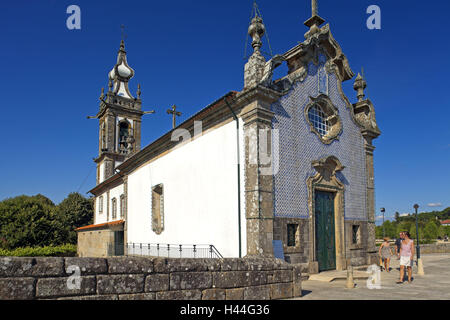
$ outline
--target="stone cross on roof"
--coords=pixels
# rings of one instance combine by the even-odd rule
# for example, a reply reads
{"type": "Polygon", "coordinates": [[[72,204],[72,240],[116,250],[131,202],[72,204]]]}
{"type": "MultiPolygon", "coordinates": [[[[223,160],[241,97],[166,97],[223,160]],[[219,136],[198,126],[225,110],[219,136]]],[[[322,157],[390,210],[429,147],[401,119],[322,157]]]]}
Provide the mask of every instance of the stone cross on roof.
{"type": "Polygon", "coordinates": [[[121,28],[121,40],[125,40],[126,36],[125,31],[125,26],[122,24],[120,28],[121,28]]]}
{"type": "Polygon", "coordinates": [[[177,106],[175,105],[173,105],[170,110],[169,108],[167,111],[168,114],[172,114],[173,119],[172,120],[172,124],[174,129],[176,126],[176,116],[181,116],[182,114],[182,113],[177,111],[177,106]]]}

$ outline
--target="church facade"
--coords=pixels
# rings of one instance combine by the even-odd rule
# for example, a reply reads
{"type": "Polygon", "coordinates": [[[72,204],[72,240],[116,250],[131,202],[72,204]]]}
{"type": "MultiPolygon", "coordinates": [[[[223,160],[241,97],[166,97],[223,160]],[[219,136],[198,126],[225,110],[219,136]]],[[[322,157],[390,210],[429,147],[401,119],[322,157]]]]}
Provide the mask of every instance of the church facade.
{"type": "Polygon", "coordinates": [[[283,54],[276,55],[267,62],[260,50],[265,29],[261,16],[256,13],[248,29],[254,51],[245,66],[243,90],[229,92],[144,148],[140,144],[142,109],[139,86],[136,98],[129,92],[128,83],[135,71],[128,65],[125,47],[122,40],[116,65],[109,74],[109,88],[107,94],[102,91],[99,113],[99,156],[95,160],[97,167],[97,185],[90,191],[95,197],[94,225],[78,229],[78,252],[80,256],[97,256],[134,254],[135,247],[175,245],[212,245],[223,257],[274,256],[274,246],[281,248],[287,262],[306,264],[310,272],[346,269],[348,264],[359,265],[371,263],[376,260],[373,157],[375,148],[371,142],[380,135],[372,102],[364,97],[365,81],[359,74],[355,79],[356,100],[352,104],[342,91],[342,82],[353,79],[354,75],[341,48],[317,12],[317,2],[313,1],[312,17],[304,23],[309,28],[304,41],[283,54]],[[281,79],[273,79],[273,71],[285,62],[289,72],[281,79]]]}

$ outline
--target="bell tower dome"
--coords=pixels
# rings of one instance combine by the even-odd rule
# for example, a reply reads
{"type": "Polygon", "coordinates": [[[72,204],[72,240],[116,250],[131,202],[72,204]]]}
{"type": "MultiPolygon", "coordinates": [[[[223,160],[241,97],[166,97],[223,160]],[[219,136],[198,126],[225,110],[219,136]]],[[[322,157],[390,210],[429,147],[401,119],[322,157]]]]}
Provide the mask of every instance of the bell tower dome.
{"type": "Polygon", "coordinates": [[[140,151],[141,145],[141,122],[143,113],[142,108],[140,84],[138,87],[136,99],[130,92],[128,83],[134,75],[134,70],[128,65],[124,42],[122,39],[118,53],[117,62],[108,75],[109,79],[108,91],[105,96],[103,87],[101,92],[99,111],[96,116],[99,120],[99,156],[94,160],[97,164],[97,184],[99,184],[115,174],[115,168],[135,153],[140,151]]]}

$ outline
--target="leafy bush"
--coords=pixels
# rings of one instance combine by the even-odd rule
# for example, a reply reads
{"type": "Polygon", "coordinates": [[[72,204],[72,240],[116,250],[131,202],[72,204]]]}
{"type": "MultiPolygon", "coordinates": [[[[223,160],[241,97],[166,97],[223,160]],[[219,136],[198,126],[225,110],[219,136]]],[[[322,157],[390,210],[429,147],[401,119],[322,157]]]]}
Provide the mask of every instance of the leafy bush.
{"type": "Polygon", "coordinates": [[[64,244],[66,245],[56,246],[34,247],[30,247],[18,248],[11,250],[4,249],[0,249],[0,256],[6,256],[29,257],[69,257],[76,256],[77,250],[77,246],[72,244],[64,244]]]}
{"type": "Polygon", "coordinates": [[[32,196],[21,196],[4,200],[0,202],[0,248],[11,250],[15,248],[34,247],[57,246],[67,243],[76,244],[77,240],[76,228],[87,225],[92,223],[93,217],[93,203],[91,199],[87,199],[78,193],[72,193],[57,206],[50,200],[42,195],[32,196]]]}

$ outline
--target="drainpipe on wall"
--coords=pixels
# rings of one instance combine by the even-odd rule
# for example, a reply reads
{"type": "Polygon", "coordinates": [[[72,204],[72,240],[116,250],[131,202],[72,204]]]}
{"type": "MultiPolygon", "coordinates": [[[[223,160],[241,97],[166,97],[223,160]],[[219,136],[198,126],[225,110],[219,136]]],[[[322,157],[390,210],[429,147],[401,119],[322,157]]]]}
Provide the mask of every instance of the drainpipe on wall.
{"type": "Polygon", "coordinates": [[[242,244],[241,233],[241,188],[240,167],[240,148],[239,137],[240,139],[239,132],[239,120],[226,98],[224,98],[224,100],[226,104],[229,108],[232,113],[233,117],[236,122],[236,129],[237,135],[236,133],[237,141],[237,168],[238,190],[238,224],[239,244],[239,258],[242,258],[242,248],[241,242],[242,244]]]}

